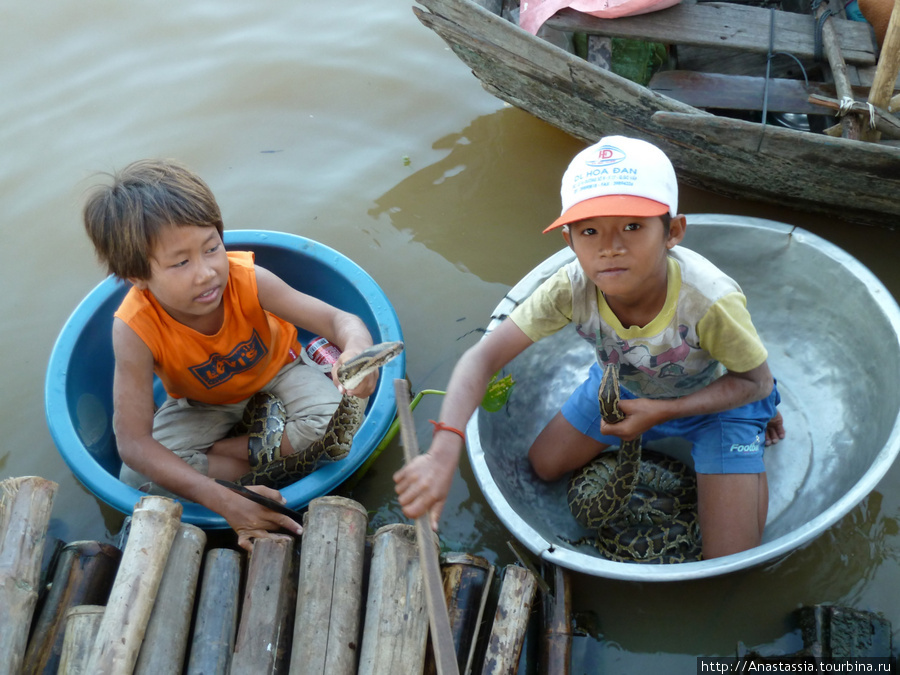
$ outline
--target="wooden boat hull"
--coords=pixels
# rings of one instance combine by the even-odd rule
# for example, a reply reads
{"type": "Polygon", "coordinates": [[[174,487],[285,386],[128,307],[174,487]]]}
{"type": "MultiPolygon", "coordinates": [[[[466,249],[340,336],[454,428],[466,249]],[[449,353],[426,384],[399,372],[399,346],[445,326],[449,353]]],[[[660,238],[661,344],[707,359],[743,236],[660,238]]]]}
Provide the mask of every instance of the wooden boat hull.
{"type": "Polygon", "coordinates": [[[732,197],[763,201],[860,223],[894,226],[900,222],[900,147],[867,143],[711,115],[613,74],[534,36],[471,0],[418,0],[431,11],[414,10],[423,24],[435,31],[473,71],[488,92],[589,143],[606,135],[617,134],[641,138],[659,146],[670,158],[684,183],[732,197]]]}
{"type": "MultiPolygon", "coordinates": [[[[56,446],[73,473],[93,494],[123,513],[130,514],[143,493],[118,480],[120,461],[112,428],[112,386],[114,363],[111,338],[112,316],[129,287],[111,277],[100,283],[77,307],[61,331],[50,356],[45,389],[46,418],[56,446]]],[[[257,263],[279,275],[291,285],[361,317],[376,342],[403,340],[399,319],[384,292],[364,270],[337,251],[306,238],[284,233],[254,230],[225,231],[225,243],[230,249],[254,251],[257,263]]],[[[403,353],[384,367],[375,392],[369,399],[366,418],[355,437],[350,454],[341,461],[325,464],[312,474],[281,490],[290,509],[301,509],[313,498],[327,493],[352,475],[365,461],[388,431],[396,410],[393,379],[405,377],[405,357],[403,353]]],[[[183,521],[207,528],[227,528],[224,518],[194,503],[184,503],[183,521]]],[[[155,381],[155,397],[160,404],[166,396],[160,381],[155,381]]],[[[313,337],[301,331],[299,338],[305,344],[313,337]]]]}
{"type": "MultiPolygon", "coordinates": [[[[648,565],[606,561],[593,546],[571,544],[588,534],[571,516],[565,502],[565,479],[550,484],[538,480],[526,460],[529,445],[574,389],[583,381],[595,355],[571,326],[529,348],[503,370],[517,380],[505,410],[493,414],[479,409],[467,427],[468,451],[474,473],[490,505],[514,536],[543,559],[591,575],[638,581],[674,581],[719,575],[773,561],[812,540],[854,508],[879,483],[900,451],[900,309],[889,292],[863,265],[829,242],[797,228],[751,217],[689,214],[685,246],[703,254],[741,284],[757,328],[769,352],[769,364],[778,381],[788,438],[767,450],[765,458],[770,494],[768,518],[762,546],[720,559],[672,565],[648,565]]],[[[574,258],[567,248],[535,268],[512,289],[494,311],[488,332],[561,266],[574,258]]],[[[690,463],[690,447],[673,439],[652,447],[690,463]]]]}

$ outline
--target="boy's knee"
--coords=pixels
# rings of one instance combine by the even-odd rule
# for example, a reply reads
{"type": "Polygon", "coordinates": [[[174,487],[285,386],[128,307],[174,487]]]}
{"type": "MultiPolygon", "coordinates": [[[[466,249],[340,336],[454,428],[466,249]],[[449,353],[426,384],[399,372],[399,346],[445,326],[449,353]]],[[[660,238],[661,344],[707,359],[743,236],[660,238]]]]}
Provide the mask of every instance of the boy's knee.
{"type": "Polygon", "coordinates": [[[528,458],[535,473],[540,479],[547,482],[554,481],[562,477],[564,472],[560,470],[559,466],[544,452],[542,452],[538,446],[534,445],[529,450],[528,458]]]}

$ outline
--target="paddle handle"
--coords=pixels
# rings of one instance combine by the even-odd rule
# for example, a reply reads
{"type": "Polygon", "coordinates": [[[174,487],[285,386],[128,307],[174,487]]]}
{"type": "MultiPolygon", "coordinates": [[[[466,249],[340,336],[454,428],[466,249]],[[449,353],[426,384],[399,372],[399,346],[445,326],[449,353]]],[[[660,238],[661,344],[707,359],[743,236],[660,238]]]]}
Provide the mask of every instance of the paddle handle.
{"type": "MultiPolygon", "coordinates": [[[[415,524],[420,564],[424,577],[426,592],[426,603],[428,612],[435,663],[438,675],[460,675],[449,620],[437,551],[434,545],[429,513],[416,518],[415,524]]],[[[405,379],[395,379],[394,384],[405,462],[408,464],[420,454],[410,406],[408,385],[405,379]]]]}

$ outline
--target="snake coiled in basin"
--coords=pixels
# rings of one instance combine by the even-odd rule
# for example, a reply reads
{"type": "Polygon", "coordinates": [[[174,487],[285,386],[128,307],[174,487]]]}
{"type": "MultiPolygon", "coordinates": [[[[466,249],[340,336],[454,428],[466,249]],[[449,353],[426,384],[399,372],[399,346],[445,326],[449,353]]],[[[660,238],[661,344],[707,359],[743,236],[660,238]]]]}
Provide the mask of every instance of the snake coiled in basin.
{"type": "MultiPolygon", "coordinates": [[[[670,457],[641,448],[641,441],[639,437],[630,441],[623,441],[618,451],[604,452],[572,476],[568,484],[567,501],[573,515],[580,524],[595,533],[594,544],[605,558],[622,562],[670,563],[698,560],[700,555],[700,536],[697,515],[696,477],[686,465],[670,457]]],[[[609,423],[615,423],[625,418],[618,404],[620,399],[617,367],[610,365],[605,368],[598,395],[602,417],[609,423]]]]}
{"type": "MultiPolygon", "coordinates": [[[[260,393],[249,401],[242,425],[248,436],[248,446],[252,470],[235,481],[241,485],[260,485],[280,489],[312,473],[326,454],[332,460],[340,460],[349,453],[354,435],[362,423],[364,415],[364,401],[347,393],[343,396],[329,422],[323,436],[306,448],[281,458],[279,449],[284,428],[284,406],[274,395],[260,393]]],[[[403,342],[384,342],[368,348],[339,366],[337,376],[345,389],[353,390],[370,374],[400,354],[404,348],[403,342]]]]}

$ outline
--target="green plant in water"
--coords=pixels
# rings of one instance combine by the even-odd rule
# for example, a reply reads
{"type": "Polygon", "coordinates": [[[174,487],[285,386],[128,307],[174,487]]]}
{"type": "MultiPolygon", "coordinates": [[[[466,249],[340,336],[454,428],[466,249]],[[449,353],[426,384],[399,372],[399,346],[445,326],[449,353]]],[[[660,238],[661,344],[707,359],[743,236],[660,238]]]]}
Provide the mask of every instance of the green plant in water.
{"type": "Polygon", "coordinates": [[[496,412],[502,409],[506,404],[508,400],[515,383],[511,373],[498,380],[499,372],[492,377],[488,384],[486,392],[481,404],[482,408],[489,412],[496,412]]]}
{"type": "MultiPolygon", "coordinates": [[[[499,372],[492,377],[488,385],[481,406],[488,412],[496,412],[503,408],[508,400],[515,382],[510,374],[498,380],[499,372]]],[[[380,443],[363,464],[345,484],[346,489],[351,489],[368,470],[375,461],[397,435],[400,427],[399,418],[397,416],[380,443]]],[[[410,403],[410,411],[414,410],[425,395],[446,395],[445,391],[425,389],[417,393],[410,403]]]]}

